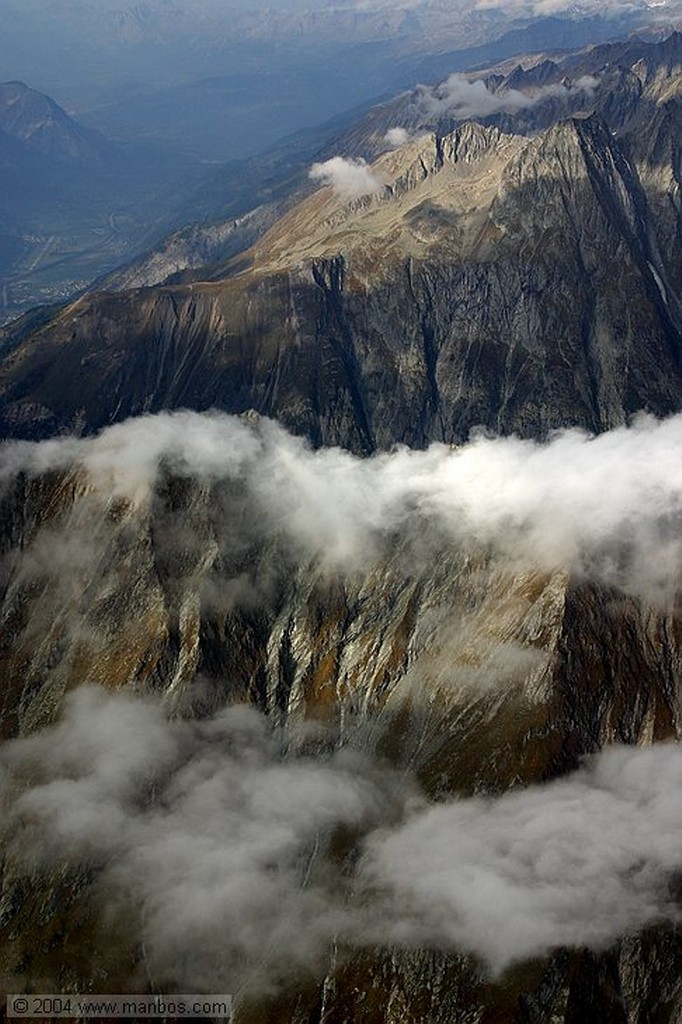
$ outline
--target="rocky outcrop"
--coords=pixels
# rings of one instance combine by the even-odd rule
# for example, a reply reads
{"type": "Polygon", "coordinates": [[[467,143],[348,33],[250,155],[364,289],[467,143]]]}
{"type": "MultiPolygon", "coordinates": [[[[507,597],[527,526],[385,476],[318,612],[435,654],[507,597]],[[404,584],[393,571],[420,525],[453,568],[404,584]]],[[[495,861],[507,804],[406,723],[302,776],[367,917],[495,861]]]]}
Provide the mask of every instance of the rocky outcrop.
{"type": "Polygon", "coordinates": [[[224,263],[253,244],[277,218],[277,207],[273,205],[258,207],[241,217],[216,224],[197,224],[189,226],[171,234],[154,250],[141,256],[127,266],[104,277],[93,286],[93,290],[120,291],[150,287],[178,279],[185,272],[211,264],[224,263]]]}

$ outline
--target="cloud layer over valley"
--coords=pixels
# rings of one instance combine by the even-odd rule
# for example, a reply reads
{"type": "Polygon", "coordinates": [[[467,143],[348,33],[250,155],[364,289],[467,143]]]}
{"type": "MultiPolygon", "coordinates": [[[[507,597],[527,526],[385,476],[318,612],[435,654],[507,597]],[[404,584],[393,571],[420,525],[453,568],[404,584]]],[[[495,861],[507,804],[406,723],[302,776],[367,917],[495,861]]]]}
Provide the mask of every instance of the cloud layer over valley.
{"type": "Polygon", "coordinates": [[[68,697],[63,719],[54,727],[5,745],[0,753],[3,842],[10,878],[48,872],[90,872],[86,898],[108,923],[110,943],[121,933],[144,952],[134,984],[193,985],[221,990],[269,992],[294,977],[320,971],[333,948],[394,944],[470,952],[493,972],[564,944],[604,948],[624,934],[649,924],[681,919],[674,883],[682,865],[682,750],[678,745],[608,750],[578,772],[560,781],[491,799],[469,798],[428,806],[411,781],[350,750],[313,754],[320,736],[273,734],[255,710],[236,706],[204,721],[168,720],[158,702],[86,687],[68,697]]]}

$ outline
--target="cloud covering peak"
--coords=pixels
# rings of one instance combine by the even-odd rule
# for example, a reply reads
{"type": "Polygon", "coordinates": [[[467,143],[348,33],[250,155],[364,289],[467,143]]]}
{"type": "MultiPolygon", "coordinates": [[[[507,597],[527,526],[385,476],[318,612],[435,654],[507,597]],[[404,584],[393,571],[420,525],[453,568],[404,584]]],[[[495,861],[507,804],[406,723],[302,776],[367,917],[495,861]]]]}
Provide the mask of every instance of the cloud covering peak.
{"type": "Polygon", "coordinates": [[[254,422],[219,414],[203,415],[185,412],[141,418],[111,427],[94,438],[9,443],[4,447],[0,487],[21,471],[36,475],[48,469],[80,468],[102,494],[123,495],[140,502],[149,501],[160,467],[193,479],[242,481],[248,495],[254,519],[265,532],[282,534],[295,549],[339,571],[366,568],[393,542],[396,532],[413,530],[470,549],[486,547],[518,564],[549,570],[562,568],[645,597],[668,600],[677,588],[682,557],[682,415],[662,421],[642,415],[631,424],[594,437],[580,430],[559,431],[545,443],[476,434],[468,444],[456,447],[436,443],[423,451],[400,449],[363,459],[339,449],[316,450],[265,418],[254,422]]]}
{"type": "Polygon", "coordinates": [[[465,75],[456,73],[451,75],[437,87],[418,86],[412,102],[423,116],[430,117],[448,114],[461,118],[487,117],[499,113],[516,113],[521,110],[531,108],[549,99],[565,100],[572,94],[582,94],[587,98],[591,97],[600,81],[592,76],[583,76],[571,84],[556,83],[530,89],[526,92],[512,88],[491,91],[482,79],[470,79],[465,75]]]}
{"type": "MultiPolygon", "coordinates": [[[[433,947],[472,954],[492,973],[565,944],[603,948],[626,933],[659,922],[681,920],[674,884],[682,866],[682,748],[677,744],[607,751],[566,779],[493,798],[448,799],[432,806],[411,777],[377,760],[368,729],[346,729],[346,749],[335,749],[339,736],[297,728],[294,715],[280,733],[253,709],[235,705],[201,721],[174,718],[156,701],[84,687],[67,696],[63,717],[53,726],[2,746],[0,753],[1,838],[9,880],[21,889],[38,878],[75,877],[91,912],[139,952],[130,985],[170,984],[189,990],[270,992],[304,975],[324,976],[331,947],[433,947]]],[[[139,418],[106,429],[95,438],[5,444],[0,472],[0,494],[17,480],[64,472],[87,501],[84,516],[68,506],[59,528],[42,536],[42,554],[28,543],[18,557],[37,561],[39,580],[55,557],[61,585],[67,585],[78,557],[88,560],[93,508],[148,510],[170,478],[230,497],[208,505],[211,515],[235,515],[226,528],[250,542],[276,537],[287,558],[309,560],[333,574],[369,570],[403,538],[408,566],[412,537],[426,562],[448,545],[475,555],[488,548],[503,565],[568,569],[641,596],[669,601],[678,586],[682,556],[682,415],[659,421],[647,416],[597,437],[573,429],[557,433],[545,443],[477,435],[465,446],[433,445],[423,452],[401,449],[361,459],[339,449],[315,450],[270,420],[184,412],[139,418]]],[[[196,518],[183,545],[183,571],[192,572],[191,544],[205,544],[196,518]]],[[[182,530],[171,500],[158,530],[182,530]]],[[[514,656],[514,644],[502,644],[504,663],[514,656]]]]}

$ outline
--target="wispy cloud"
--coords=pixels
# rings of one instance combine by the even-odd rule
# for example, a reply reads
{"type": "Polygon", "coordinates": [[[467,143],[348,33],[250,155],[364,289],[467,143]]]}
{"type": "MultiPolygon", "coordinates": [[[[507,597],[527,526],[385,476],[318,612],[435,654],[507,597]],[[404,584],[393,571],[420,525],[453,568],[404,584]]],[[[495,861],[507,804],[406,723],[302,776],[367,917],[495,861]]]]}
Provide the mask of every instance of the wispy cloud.
{"type": "Polygon", "coordinates": [[[580,93],[590,96],[598,86],[599,80],[591,76],[584,76],[569,85],[559,83],[543,86],[525,92],[515,89],[502,89],[493,93],[482,79],[470,79],[460,74],[452,74],[446,81],[435,87],[418,86],[412,103],[423,116],[430,117],[448,114],[461,118],[484,117],[499,113],[516,113],[521,110],[530,108],[549,99],[566,99],[572,94],[580,93]]]}
{"type": "MultiPolygon", "coordinates": [[[[509,17],[519,17],[524,15],[549,16],[565,13],[589,15],[594,13],[616,15],[637,12],[645,12],[651,8],[655,8],[660,5],[653,0],[582,0],[577,4],[571,0],[476,0],[475,7],[481,10],[499,10],[509,17]]],[[[671,11],[679,10],[679,0],[661,0],[660,6],[671,11]]]]}
{"type": "Polygon", "coordinates": [[[348,199],[355,198],[380,191],[382,187],[382,182],[363,159],[348,159],[340,156],[336,156],[322,163],[314,163],[311,167],[309,173],[311,180],[332,186],[339,195],[348,199]]]}
{"type": "Polygon", "coordinates": [[[395,148],[398,148],[408,143],[412,137],[410,133],[407,129],[398,126],[389,128],[384,135],[384,141],[389,145],[395,148]]]}

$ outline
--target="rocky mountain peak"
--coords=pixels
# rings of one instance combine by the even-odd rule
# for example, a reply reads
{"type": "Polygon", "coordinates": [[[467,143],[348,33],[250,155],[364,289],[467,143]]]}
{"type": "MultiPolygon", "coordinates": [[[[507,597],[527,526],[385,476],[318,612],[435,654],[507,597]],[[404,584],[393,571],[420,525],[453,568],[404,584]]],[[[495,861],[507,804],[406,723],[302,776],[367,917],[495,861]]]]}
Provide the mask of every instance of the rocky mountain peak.
{"type": "Polygon", "coordinates": [[[682,32],[678,31],[674,31],[657,45],[652,56],[652,64],[656,62],[664,64],[671,70],[675,67],[682,67],[682,32]]]}
{"type": "Polygon", "coordinates": [[[41,93],[28,87],[25,83],[18,81],[12,81],[0,84],[0,128],[12,136],[25,141],[29,139],[39,130],[45,126],[66,117],[65,113],[48,97],[41,93]]]}
{"type": "Polygon", "coordinates": [[[498,151],[509,137],[505,135],[494,126],[484,126],[475,121],[467,121],[454,131],[437,142],[443,159],[455,164],[460,163],[474,164],[485,156],[498,151]]]}
{"type": "Polygon", "coordinates": [[[503,190],[520,189],[525,183],[532,182],[539,189],[543,180],[555,183],[563,181],[571,189],[588,174],[587,158],[603,163],[609,153],[614,161],[611,133],[597,114],[569,118],[554,125],[537,137],[528,141],[504,172],[503,190]]]}
{"type": "MultiPolygon", "coordinates": [[[[172,975],[151,925],[161,918],[172,965],[189,951],[235,973],[212,989],[237,992],[234,1024],[398,1024],[507,1021],[511,1024],[680,1024],[682,1008],[682,944],[679,931],[679,745],[682,716],[679,513],[682,388],[680,98],[656,105],[629,57],[600,74],[594,115],[560,103],[557,122],[501,120],[496,128],[469,121],[434,132],[407,124],[408,142],[366,165],[370,152],[335,141],[322,185],[272,223],[265,209],[219,228],[175,234],[159,256],[161,273],[176,267],[188,242],[207,261],[264,221],[258,240],[234,259],[156,288],[93,291],[57,313],[35,314],[0,332],[0,428],[6,437],[54,437],[45,444],[8,445],[0,474],[0,728],[5,744],[7,854],[1,860],[0,970],[20,992],[27,978],[56,978],[51,991],[127,990],[131,975],[156,990],[172,975]],[[371,806],[382,804],[374,763],[412,803],[406,809],[391,796],[379,819],[327,817],[335,788],[320,790],[324,811],[299,838],[284,796],[295,789],[314,809],[318,780],[334,767],[362,771],[371,806]],[[260,872],[235,874],[239,928],[228,923],[232,843],[270,830],[213,795],[235,791],[241,804],[275,807],[286,848],[252,857],[260,872]],[[416,902],[416,930],[345,932],[345,914],[382,889],[371,919],[416,902]],[[335,932],[307,941],[316,956],[279,967],[279,951],[310,919],[297,911],[299,890],[335,932]],[[66,696],[84,680],[164,700],[171,722],[145,704],[76,704],[66,696]],[[361,874],[367,854],[408,831],[420,844],[391,848],[395,875],[361,874]],[[246,739],[243,776],[228,718],[203,719],[231,703],[254,706],[234,720],[246,739]],[[216,877],[218,918],[204,930],[197,913],[181,947],[189,907],[208,905],[216,877]],[[129,737],[148,759],[108,784],[110,765],[124,764],[129,737]],[[255,707],[287,744],[260,748],[255,707]],[[510,954],[490,959],[486,937],[508,929],[510,954]],[[431,908],[458,928],[425,932],[431,908]],[[596,752],[613,743],[641,747],[678,740],[649,751],[596,752]],[[251,986],[252,964],[268,975],[263,994],[251,986]],[[41,736],[65,697],[63,724],[41,736]],[[255,939],[229,946],[245,920],[255,939]],[[206,810],[226,831],[197,828],[206,810]],[[458,923],[478,919],[474,944],[458,923]],[[441,835],[436,816],[457,814],[441,835]],[[266,886],[292,874],[291,890],[266,886]],[[265,903],[287,915],[272,925],[265,903]],[[322,759],[306,777],[308,751],[322,759]]],[[[544,62],[536,77],[555,86],[556,67],[544,62]]],[[[157,273],[152,265],[130,273],[129,286],[157,273]]]]}
{"type": "Polygon", "coordinates": [[[638,176],[612,133],[597,114],[563,120],[528,143],[505,169],[499,193],[491,211],[494,222],[513,235],[531,230],[535,237],[540,224],[543,231],[565,232],[567,227],[578,239],[587,240],[593,232],[596,217],[629,241],[628,245],[649,253],[645,262],[659,266],[659,261],[646,224],[646,200],[638,176]]]}
{"type": "Polygon", "coordinates": [[[526,135],[510,116],[495,127],[467,121],[448,131],[413,133],[405,144],[358,168],[358,150],[343,142],[319,155],[346,179],[323,185],[292,207],[232,261],[144,293],[92,293],[44,324],[21,323],[6,334],[0,374],[4,431],[13,436],[38,436],[64,429],[91,430],[127,415],[163,408],[258,409],[318,444],[341,444],[363,453],[401,442],[419,446],[434,440],[459,441],[473,426],[537,437],[570,422],[598,432],[622,423],[640,408],[664,415],[680,408],[682,316],[679,299],[678,101],[661,106],[647,97],[632,66],[651,46],[628,44],[612,52],[585,55],[555,72],[575,80],[599,73],[594,112],[566,117],[543,128],[528,124],[526,135]],[[616,125],[605,118],[604,95],[625,79],[631,88],[616,125]],[[359,171],[363,189],[352,196],[342,186],[359,171]],[[66,381],[81,378],[80,365],[96,367],[77,391],[66,381]]]}
{"type": "Polygon", "coordinates": [[[584,181],[590,195],[597,188],[603,200],[623,210],[628,221],[634,224],[636,177],[611,132],[600,116],[593,113],[565,118],[534,138],[505,134],[496,127],[467,121],[448,134],[428,133],[383,156],[370,166],[378,185],[374,192],[351,200],[328,187],[319,190],[272,227],[253,252],[256,268],[269,271],[309,264],[311,260],[341,256],[374,266],[374,276],[394,258],[433,256],[438,253],[485,255],[490,225],[506,222],[506,201],[513,195],[512,204],[522,221],[537,217],[537,203],[552,204],[557,188],[579,206],[581,201],[576,191],[584,181]]]}
{"type": "Polygon", "coordinates": [[[51,98],[19,81],[0,83],[0,131],[32,150],[60,160],[100,160],[107,145],[106,141],[99,133],[86,128],[75,121],[51,98]]]}
{"type": "MultiPolygon", "coordinates": [[[[681,87],[682,67],[682,33],[674,32],[659,43],[648,45],[633,53],[624,53],[624,59],[618,62],[618,67],[628,67],[638,78],[648,98],[656,102],[664,101],[670,94],[677,93],[681,87]]],[[[607,66],[610,72],[612,66],[607,66]]]]}

